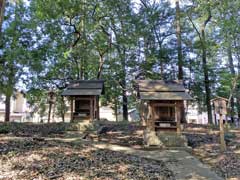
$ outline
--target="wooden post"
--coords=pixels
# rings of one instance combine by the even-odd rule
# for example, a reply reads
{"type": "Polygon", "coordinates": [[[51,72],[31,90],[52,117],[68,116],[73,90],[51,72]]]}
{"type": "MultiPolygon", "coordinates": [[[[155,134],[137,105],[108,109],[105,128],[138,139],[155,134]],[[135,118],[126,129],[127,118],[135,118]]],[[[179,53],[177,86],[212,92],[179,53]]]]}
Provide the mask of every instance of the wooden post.
{"type": "Polygon", "coordinates": [[[70,97],[70,107],[71,113],[70,118],[70,122],[73,122],[73,99],[74,98],[70,97]]]}
{"type": "Polygon", "coordinates": [[[52,104],[53,103],[49,102],[49,106],[48,117],[48,121],[46,122],[50,123],[51,119],[51,116],[52,104]]]}
{"type": "Polygon", "coordinates": [[[99,98],[100,97],[96,96],[96,119],[99,120],[100,119],[99,106],[99,98]]]}
{"type": "MultiPolygon", "coordinates": [[[[227,114],[227,106],[228,100],[224,98],[220,97],[216,98],[212,100],[215,108],[215,112],[217,112],[218,113],[220,118],[219,121],[220,137],[220,147],[221,151],[225,151],[226,149],[226,145],[224,137],[224,129],[223,118],[222,116],[227,114]]],[[[227,119],[226,122],[227,124],[227,119]]]]}
{"type": "Polygon", "coordinates": [[[221,113],[220,116],[220,124],[219,122],[220,126],[220,147],[221,151],[225,151],[226,149],[226,145],[224,137],[224,131],[223,118],[221,113]]]}
{"type": "Polygon", "coordinates": [[[177,101],[175,104],[175,116],[177,128],[177,134],[180,135],[181,135],[181,123],[180,120],[181,122],[180,116],[180,112],[181,114],[180,109],[180,105],[177,101]]]}
{"type": "Polygon", "coordinates": [[[149,127],[151,131],[155,131],[155,126],[154,117],[154,113],[152,105],[152,103],[150,103],[149,106],[149,114],[150,112],[149,117],[150,117],[149,122],[149,127]]]}
{"type": "Polygon", "coordinates": [[[142,126],[146,126],[147,125],[146,112],[149,110],[147,108],[149,107],[145,104],[144,103],[142,100],[139,104],[140,119],[141,121],[142,126]]]}
{"type": "Polygon", "coordinates": [[[215,125],[219,124],[217,122],[216,111],[214,105],[213,106],[214,111],[213,109],[214,117],[214,125],[215,125]]]}

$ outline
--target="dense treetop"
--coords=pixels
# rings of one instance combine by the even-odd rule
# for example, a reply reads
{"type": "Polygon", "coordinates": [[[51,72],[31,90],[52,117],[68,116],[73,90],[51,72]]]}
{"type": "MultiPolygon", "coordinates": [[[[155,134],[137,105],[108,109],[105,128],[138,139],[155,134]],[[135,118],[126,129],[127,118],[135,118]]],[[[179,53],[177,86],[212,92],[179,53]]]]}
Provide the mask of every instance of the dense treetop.
{"type": "Polygon", "coordinates": [[[103,104],[111,104],[113,108],[118,108],[121,104],[126,114],[128,107],[136,106],[136,98],[133,92],[132,81],[136,79],[183,79],[186,87],[199,105],[200,110],[209,110],[209,100],[217,95],[232,99],[232,114],[240,114],[239,107],[239,101],[240,43],[240,2],[233,0],[216,1],[212,0],[175,1],[159,0],[148,1],[144,0],[110,0],[106,1],[100,0],[59,0],[55,1],[49,0],[22,0],[8,1],[0,0],[0,22],[1,28],[0,43],[0,91],[8,97],[11,96],[16,88],[26,91],[30,103],[40,102],[46,95],[45,91],[52,89],[61,92],[66,86],[68,81],[78,79],[106,79],[106,93],[102,100],[103,104]]]}

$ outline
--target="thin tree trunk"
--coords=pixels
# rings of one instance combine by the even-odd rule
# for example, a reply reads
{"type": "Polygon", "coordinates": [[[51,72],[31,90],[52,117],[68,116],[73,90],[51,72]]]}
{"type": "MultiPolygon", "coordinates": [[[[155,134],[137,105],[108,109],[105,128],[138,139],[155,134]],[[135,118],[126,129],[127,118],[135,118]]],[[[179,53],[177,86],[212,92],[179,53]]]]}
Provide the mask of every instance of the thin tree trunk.
{"type": "Polygon", "coordinates": [[[211,124],[213,123],[212,116],[212,109],[210,101],[211,96],[211,92],[209,78],[208,70],[207,59],[207,51],[206,44],[205,33],[205,29],[207,25],[210,21],[212,17],[211,14],[211,10],[209,6],[208,9],[208,16],[206,20],[204,22],[201,27],[201,29],[200,33],[197,27],[194,23],[191,17],[188,14],[189,19],[193,26],[193,27],[196,31],[199,37],[201,43],[202,51],[202,66],[204,74],[204,84],[206,93],[206,97],[205,102],[207,106],[208,119],[208,123],[211,124]]]}
{"type": "Polygon", "coordinates": [[[161,58],[160,63],[160,74],[162,81],[164,78],[164,73],[163,60],[161,58]]]}
{"type": "MultiPolygon", "coordinates": [[[[120,46],[118,46],[116,47],[119,57],[120,57],[121,65],[121,69],[122,75],[121,79],[119,83],[122,88],[122,97],[123,105],[122,103],[123,115],[123,119],[124,121],[128,121],[128,101],[127,97],[126,82],[126,52],[126,48],[123,46],[121,49],[120,46]],[[123,48],[123,52],[122,50],[123,48]]],[[[116,41],[118,45],[120,44],[119,41],[118,35],[116,31],[116,28],[115,25],[113,29],[112,29],[116,37],[116,41]]],[[[121,26],[123,29],[124,25],[122,23],[122,21],[119,22],[121,22],[121,26]]],[[[124,30],[121,31],[125,32],[124,30]]]]}
{"type": "Polygon", "coordinates": [[[97,96],[96,99],[96,119],[99,120],[100,120],[100,110],[99,107],[100,109],[99,104],[99,96],[97,96]]]}
{"type": "MultiPolygon", "coordinates": [[[[179,80],[183,80],[183,65],[182,50],[181,33],[180,16],[180,11],[179,0],[177,0],[175,1],[176,7],[176,29],[177,43],[178,59],[178,78],[179,80]]],[[[186,123],[185,113],[184,106],[184,102],[181,103],[180,113],[181,115],[180,114],[181,120],[180,118],[181,123],[186,123]]]]}
{"type": "Polygon", "coordinates": [[[204,74],[205,87],[206,95],[206,101],[208,117],[208,123],[213,124],[212,117],[212,109],[210,101],[211,96],[211,92],[209,78],[208,70],[207,59],[207,53],[205,37],[205,28],[204,26],[201,30],[202,44],[202,63],[204,74]]]}
{"type": "Polygon", "coordinates": [[[101,79],[102,72],[103,68],[104,60],[103,59],[103,55],[101,54],[99,54],[99,66],[98,70],[97,79],[101,79]]]}
{"type": "Polygon", "coordinates": [[[221,113],[220,115],[220,123],[219,121],[220,129],[220,148],[222,152],[226,151],[226,145],[224,137],[224,131],[223,118],[221,113]]]}
{"type": "Polygon", "coordinates": [[[228,42],[228,46],[227,51],[228,55],[229,67],[232,75],[235,75],[236,73],[234,67],[232,55],[232,51],[231,42],[228,42]]]}
{"type": "MultiPolygon", "coordinates": [[[[122,88],[122,92],[123,104],[122,108],[123,106],[123,119],[124,121],[128,121],[128,103],[126,85],[126,62],[125,58],[122,58],[122,68],[123,72],[122,83],[121,82],[122,88]]],[[[124,53],[125,55],[125,52],[124,53]]]]}
{"type": "Polygon", "coordinates": [[[231,123],[234,124],[234,106],[235,108],[234,101],[234,97],[232,97],[230,102],[231,104],[231,108],[230,112],[231,118],[231,123]]]}
{"type": "Polygon", "coordinates": [[[0,0],[0,35],[2,31],[2,25],[4,18],[5,4],[5,0],[0,0]]]}
{"type": "Polygon", "coordinates": [[[238,96],[237,99],[237,105],[236,103],[237,109],[237,114],[238,120],[240,123],[240,98],[238,96]]]}
{"type": "MultiPolygon", "coordinates": [[[[238,94],[237,99],[237,105],[238,119],[238,125],[240,122],[240,98],[238,94]]],[[[237,70],[239,76],[240,73],[240,53],[238,52],[237,51],[236,55],[238,63],[237,66],[237,70]]],[[[234,42],[235,47],[239,46],[238,45],[237,43],[240,41],[236,40],[234,42]]],[[[239,90],[240,88],[238,85],[237,89],[239,90]]]]}
{"type": "Polygon", "coordinates": [[[65,122],[65,105],[64,98],[65,97],[61,96],[61,99],[62,103],[61,101],[63,108],[62,106],[61,113],[62,122],[65,122]]]}
{"type": "Polygon", "coordinates": [[[128,101],[126,91],[126,82],[125,77],[122,81],[122,89],[123,87],[122,92],[123,104],[122,108],[123,106],[123,119],[124,121],[128,121],[128,101]]]}
{"type": "Polygon", "coordinates": [[[9,122],[10,120],[10,116],[11,102],[11,96],[10,95],[6,95],[5,104],[5,122],[9,122]]]}
{"type": "Polygon", "coordinates": [[[80,72],[79,79],[83,80],[84,76],[84,64],[83,60],[84,62],[83,58],[81,61],[80,68],[80,72]]]}
{"type": "Polygon", "coordinates": [[[55,122],[55,103],[53,103],[52,106],[52,122],[55,122]]]}
{"type": "Polygon", "coordinates": [[[52,103],[50,101],[49,106],[48,119],[48,123],[50,123],[51,119],[51,113],[52,107],[52,103]]]}
{"type": "Polygon", "coordinates": [[[180,17],[180,11],[179,0],[177,0],[175,1],[176,7],[176,29],[177,43],[178,59],[178,79],[182,80],[183,78],[183,66],[182,49],[181,34],[180,17]]]}
{"type": "MultiPolygon", "coordinates": [[[[231,41],[229,39],[227,50],[229,65],[230,70],[231,74],[235,77],[236,73],[234,67],[232,55],[231,41]]],[[[234,102],[234,98],[233,93],[230,101],[231,105],[230,103],[231,107],[231,114],[230,112],[231,118],[231,122],[234,123],[234,106],[235,108],[234,102]]]]}
{"type": "MultiPolygon", "coordinates": [[[[49,102],[49,106],[48,119],[48,123],[50,123],[51,119],[52,107],[55,101],[54,100],[54,92],[52,91],[51,90],[48,94],[49,101],[47,102],[49,102]]],[[[54,119],[54,115],[53,113],[53,117],[54,119]]]]}
{"type": "Polygon", "coordinates": [[[114,110],[115,114],[116,122],[118,122],[118,103],[117,105],[118,101],[116,97],[115,101],[114,110]]]}

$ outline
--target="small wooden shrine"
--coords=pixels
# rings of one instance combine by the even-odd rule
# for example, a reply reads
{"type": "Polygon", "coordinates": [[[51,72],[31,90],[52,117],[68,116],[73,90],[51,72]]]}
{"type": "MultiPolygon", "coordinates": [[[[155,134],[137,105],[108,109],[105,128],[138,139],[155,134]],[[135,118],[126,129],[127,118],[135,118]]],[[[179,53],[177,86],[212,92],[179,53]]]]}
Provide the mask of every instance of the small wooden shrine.
{"type": "Polygon", "coordinates": [[[217,97],[211,100],[211,102],[212,102],[215,113],[223,115],[226,115],[227,113],[228,108],[227,110],[228,99],[221,97],[217,97]]]}
{"type": "Polygon", "coordinates": [[[224,114],[226,119],[225,123],[227,123],[227,118],[226,116],[228,112],[228,106],[227,108],[228,103],[228,99],[221,97],[217,97],[211,100],[211,101],[213,104],[215,120],[217,121],[216,118],[216,114],[219,114],[219,121],[220,137],[220,147],[221,151],[225,151],[226,149],[225,135],[223,134],[225,134],[224,129],[223,116],[224,114]]]}
{"type": "Polygon", "coordinates": [[[217,118],[217,113],[220,117],[221,116],[223,115],[225,120],[223,121],[227,123],[227,118],[226,114],[227,115],[229,110],[227,104],[228,106],[228,99],[221,97],[220,98],[219,96],[211,100],[212,105],[213,109],[213,112],[215,123],[218,124],[218,119],[220,118],[217,118]]]}
{"type": "Polygon", "coordinates": [[[141,100],[140,107],[140,115],[144,126],[146,126],[152,130],[157,131],[175,131],[180,132],[180,121],[182,114],[182,110],[184,110],[184,100],[192,100],[191,96],[187,93],[181,81],[174,81],[152,80],[136,80],[138,96],[141,100]]]}
{"type": "Polygon", "coordinates": [[[80,80],[76,81],[72,81],[64,91],[61,96],[65,96],[69,98],[70,100],[71,118],[70,116],[71,121],[78,120],[86,120],[86,119],[90,120],[99,119],[99,96],[104,93],[104,81],[102,80],[80,80]]]}

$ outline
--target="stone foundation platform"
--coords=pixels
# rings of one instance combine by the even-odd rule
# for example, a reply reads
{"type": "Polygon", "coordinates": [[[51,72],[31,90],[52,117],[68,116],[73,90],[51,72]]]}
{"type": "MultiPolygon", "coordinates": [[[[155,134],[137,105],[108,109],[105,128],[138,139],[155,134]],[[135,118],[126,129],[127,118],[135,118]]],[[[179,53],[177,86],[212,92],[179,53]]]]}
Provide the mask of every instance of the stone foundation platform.
{"type": "Polygon", "coordinates": [[[187,151],[191,151],[191,149],[187,144],[187,140],[185,136],[183,135],[179,135],[175,132],[157,132],[149,130],[146,129],[144,132],[144,138],[143,136],[145,148],[146,147],[153,148],[173,149],[186,149],[187,151]]]}

